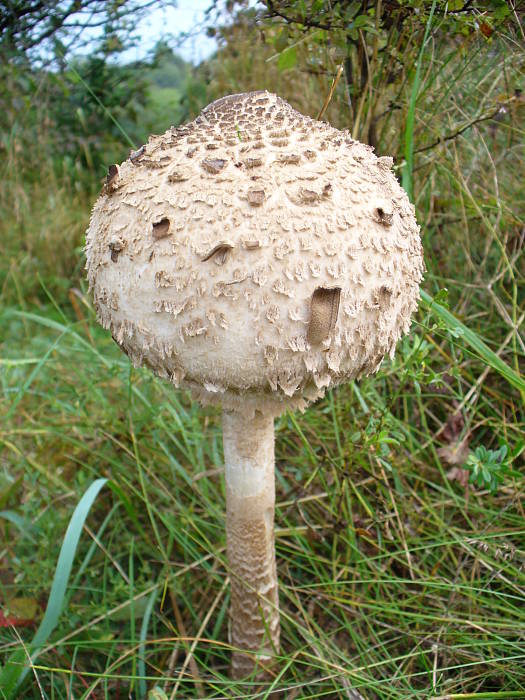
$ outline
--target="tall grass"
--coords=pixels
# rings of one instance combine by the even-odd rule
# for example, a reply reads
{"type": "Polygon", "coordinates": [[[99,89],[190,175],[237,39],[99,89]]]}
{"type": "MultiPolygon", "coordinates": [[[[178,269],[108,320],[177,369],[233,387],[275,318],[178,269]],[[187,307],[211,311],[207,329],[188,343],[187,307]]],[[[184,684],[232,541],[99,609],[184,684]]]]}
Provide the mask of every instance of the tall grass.
{"type": "MultiPolygon", "coordinates": [[[[278,504],[276,521],[283,615],[283,664],[273,684],[286,697],[347,697],[348,688],[358,688],[365,698],[430,697],[470,691],[493,693],[478,697],[507,697],[524,690],[522,585],[524,576],[522,484],[511,480],[494,496],[483,490],[465,490],[447,478],[436,451],[434,416],[425,405],[436,396],[430,386],[415,394],[409,371],[421,361],[408,338],[394,363],[378,378],[338,390],[304,416],[284,415],[277,423],[278,504]]],[[[38,544],[15,537],[16,557],[10,560],[10,579],[2,585],[6,598],[37,597],[51,579],[68,516],[85,487],[95,478],[112,478],[131,507],[114,509],[122,498],[101,493],[84,528],[62,618],[31,671],[24,697],[38,697],[38,683],[47,697],[92,697],[115,698],[133,686],[139,697],[146,685],[164,687],[168,697],[177,685],[177,697],[238,697],[239,690],[228,680],[227,607],[220,427],[216,412],[203,411],[146,372],[133,370],[91,318],[65,323],[49,310],[45,315],[3,315],[4,338],[24,337],[23,363],[3,364],[3,391],[9,405],[24,387],[14,420],[4,425],[0,439],[13,476],[24,475],[24,503],[10,505],[33,522],[32,535],[38,544]],[[22,380],[35,365],[40,367],[29,387],[22,380]],[[51,345],[53,353],[40,362],[51,345]]],[[[3,630],[6,659],[20,643],[16,631],[3,630]]],[[[520,427],[506,422],[509,443],[518,437],[520,427]]],[[[499,415],[483,403],[486,421],[496,423],[499,415]]],[[[265,697],[256,687],[248,696],[265,697]]]]}
{"type": "Polygon", "coordinates": [[[44,126],[25,125],[27,130],[13,128],[11,132],[2,134],[0,172],[2,187],[0,191],[0,239],[2,243],[2,254],[0,258],[0,295],[4,304],[12,303],[26,309],[39,298],[47,298],[44,289],[45,285],[61,299],[65,297],[73,281],[82,277],[82,247],[83,235],[89,219],[90,203],[97,186],[97,176],[92,177],[94,186],[85,188],[90,175],[53,153],[53,141],[44,126]]]}

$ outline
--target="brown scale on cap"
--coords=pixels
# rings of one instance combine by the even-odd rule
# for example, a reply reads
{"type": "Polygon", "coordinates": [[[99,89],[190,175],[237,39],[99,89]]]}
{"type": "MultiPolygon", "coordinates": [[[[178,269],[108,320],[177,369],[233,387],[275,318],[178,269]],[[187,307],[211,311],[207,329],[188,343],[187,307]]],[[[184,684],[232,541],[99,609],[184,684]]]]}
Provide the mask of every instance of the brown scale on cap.
{"type": "Polygon", "coordinates": [[[207,158],[202,161],[201,165],[208,173],[213,174],[217,174],[221,172],[227,163],[227,159],[215,158],[207,158]]]}
{"type": "Polygon", "coordinates": [[[391,171],[392,159],[381,157],[343,132],[304,116],[274,94],[263,91],[225,97],[211,104],[191,123],[150,138],[147,145],[120,166],[112,166],[105,190],[95,205],[87,235],[86,251],[88,275],[100,321],[116,336],[134,362],[164,368],[161,373],[190,388],[202,403],[219,403],[231,409],[244,405],[280,413],[287,406],[302,407],[329,387],[358,376],[376,371],[384,354],[392,353],[398,338],[408,330],[424,268],[418,228],[412,206],[391,171]],[[119,285],[119,309],[112,309],[102,291],[119,285]],[[226,321],[213,327],[206,320],[210,312],[226,321]],[[347,340],[358,333],[363,340],[357,347],[347,340]],[[269,365],[267,348],[275,348],[275,360],[269,365]],[[209,387],[223,387],[219,395],[209,387]]]}
{"type": "Polygon", "coordinates": [[[109,194],[113,192],[117,188],[118,184],[119,174],[119,166],[115,164],[109,165],[109,167],[105,182],[106,193],[109,194]]]}
{"type": "Polygon", "coordinates": [[[153,229],[152,234],[154,240],[159,240],[168,237],[170,234],[170,220],[165,217],[159,221],[153,224],[153,229]]]}
{"type": "Polygon", "coordinates": [[[319,345],[323,341],[329,339],[335,327],[337,320],[340,300],[341,288],[329,289],[317,288],[312,296],[311,305],[311,315],[307,333],[307,341],[313,346],[319,345]]]}

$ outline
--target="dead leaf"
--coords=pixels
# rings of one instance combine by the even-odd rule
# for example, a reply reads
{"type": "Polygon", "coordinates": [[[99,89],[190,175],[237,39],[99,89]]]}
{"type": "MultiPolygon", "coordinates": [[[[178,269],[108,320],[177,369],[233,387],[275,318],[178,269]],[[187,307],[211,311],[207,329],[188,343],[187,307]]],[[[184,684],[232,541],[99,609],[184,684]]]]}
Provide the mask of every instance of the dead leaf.
{"type": "Polygon", "coordinates": [[[12,626],[17,627],[22,627],[31,625],[34,621],[38,610],[38,603],[36,599],[20,597],[21,598],[11,598],[0,612],[0,628],[12,626]]]}
{"type": "Polygon", "coordinates": [[[482,22],[479,27],[479,28],[481,32],[485,37],[490,38],[495,30],[487,23],[486,22],[482,22]]]}
{"type": "Polygon", "coordinates": [[[437,449],[437,453],[441,460],[447,464],[453,466],[462,466],[466,461],[469,454],[469,441],[470,435],[468,435],[461,441],[443,446],[437,449]]]}
{"type": "Polygon", "coordinates": [[[465,426],[465,422],[463,416],[459,411],[456,411],[450,415],[447,420],[445,426],[441,432],[441,437],[446,443],[451,443],[457,440],[465,426]]]}
{"type": "Polygon", "coordinates": [[[446,473],[446,475],[449,481],[457,481],[465,490],[468,486],[470,473],[469,470],[463,469],[459,467],[454,467],[446,473]]]}

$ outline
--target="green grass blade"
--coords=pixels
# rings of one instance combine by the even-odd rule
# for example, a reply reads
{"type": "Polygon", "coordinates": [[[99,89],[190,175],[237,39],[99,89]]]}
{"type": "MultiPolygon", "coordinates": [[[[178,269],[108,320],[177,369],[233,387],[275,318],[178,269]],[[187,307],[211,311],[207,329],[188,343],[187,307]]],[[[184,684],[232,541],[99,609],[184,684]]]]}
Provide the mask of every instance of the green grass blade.
{"type": "MultiPolygon", "coordinates": [[[[111,361],[80,335],[76,332],[75,328],[77,324],[73,322],[69,325],[60,323],[51,318],[35,313],[20,311],[17,309],[9,309],[0,314],[0,322],[7,321],[11,318],[18,318],[36,323],[46,328],[58,331],[61,335],[67,334],[77,342],[82,348],[87,350],[101,362],[103,366],[108,367],[111,365],[111,361]]],[[[40,364],[46,360],[38,358],[38,363],[40,364]]],[[[6,362],[10,364],[14,360],[7,359],[6,362]]]]}
{"type": "Polygon", "coordinates": [[[51,344],[47,351],[35,367],[23,385],[17,393],[5,417],[6,422],[10,419],[19,403],[24,396],[52,353],[59,344],[64,335],[63,331],[58,337],[53,344],[51,344]]]}
{"type": "Polygon", "coordinates": [[[445,323],[449,329],[458,333],[476,354],[480,358],[495,371],[521,392],[525,392],[525,380],[494,353],[481,339],[475,332],[470,329],[458,319],[449,311],[445,307],[434,301],[430,295],[421,289],[420,294],[423,301],[434,315],[445,323]]]}
{"type": "Polygon", "coordinates": [[[415,111],[420,85],[421,67],[424,50],[428,39],[436,5],[436,0],[433,0],[423,39],[416,63],[416,69],[406,121],[405,136],[405,164],[403,170],[402,181],[402,185],[408,195],[410,200],[413,201],[413,177],[414,137],[415,115],[415,111]]]}
{"type": "Polygon", "coordinates": [[[33,662],[39,651],[46,642],[56,626],[61,613],[74,558],[85,521],[93,504],[101,489],[107,482],[107,478],[100,478],[93,482],[84,494],[75,509],[69,523],[62,545],[44,617],[33,639],[26,649],[19,649],[14,652],[0,672],[0,686],[6,698],[14,698],[16,690],[29,671],[29,667],[26,663],[28,654],[33,662]]]}
{"type": "Polygon", "coordinates": [[[148,599],[146,609],[143,618],[140,633],[140,643],[138,655],[139,694],[138,692],[138,697],[142,699],[147,697],[146,670],[145,656],[146,652],[146,641],[149,624],[154,605],[159,593],[159,589],[155,588],[152,592],[148,599]]]}

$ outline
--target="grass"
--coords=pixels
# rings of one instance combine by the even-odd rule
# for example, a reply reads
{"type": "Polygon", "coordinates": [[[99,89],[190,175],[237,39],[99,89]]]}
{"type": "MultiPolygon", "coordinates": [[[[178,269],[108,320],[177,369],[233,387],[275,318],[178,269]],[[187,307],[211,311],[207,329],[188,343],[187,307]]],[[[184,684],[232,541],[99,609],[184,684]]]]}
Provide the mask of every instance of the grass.
{"type": "MultiPolygon", "coordinates": [[[[2,580],[4,598],[39,597],[51,578],[69,515],[93,480],[104,476],[118,485],[118,492],[100,492],[84,527],[60,623],[35,663],[33,688],[51,697],[94,697],[115,698],[132,688],[137,697],[144,696],[144,682],[166,688],[168,698],[176,686],[178,697],[241,697],[228,678],[227,612],[228,600],[219,415],[203,410],[144,371],[134,371],[90,315],[66,321],[51,307],[36,313],[5,312],[0,323],[9,348],[23,336],[15,362],[2,361],[4,405],[17,407],[2,431],[3,459],[14,477],[22,474],[24,499],[17,509],[31,523],[34,542],[17,536],[4,540],[4,556],[10,560],[2,580]]],[[[283,622],[283,664],[274,684],[285,697],[343,697],[351,686],[367,697],[389,698],[432,697],[476,690],[478,697],[520,697],[507,693],[525,692],[522,599],[525,524],[522,481],[511,478],[496,495],[480,490],[466,490],[448,479],[436,451],[435,389],[424,385],[415,395],[408,370],[418,365],[429,318],[422,316],[413,336],[402,343],[397,360],[377,378],[337,390],[304,415],[285,415],[277,421],[278,505],[276,519],[283,622]]],[[[16,630],[4,629],[2,647],[7,658],[19,645],[16,630]]],[[[505,424],[508,443],[518,440],[522,426],[505,424]]],[[[485,405],[485,423],[496,422],[499,417],[485,405]]],[[[266,697],[262,691],[247,696],[266,697]]]]}
{"type": "MultiPolygon", "coordinates": [[[[89,194],[34,162],[30,181],[21,177],[14,140],[10,144],[0,199],[0,231],[8,253],[0,261],[2,304],[0,312],[0,599],[0,698],[48,699],[191,698],[353,698],[352,689],[368,700],[408,700],[414,698],[525,698],[525,528],[523,466],[525,257],[523,253],[525,222],[522,103],[507,99],[523,60],[523,54],[503,40],[441,58],[430,47],[422,66],[416,100],[409,79],[401,95],[405,110],[395,125],[413,156],[413,188],[428,266],[421,305],[410,335],[399,344],[394,362],[386,362],[377,376],[338,388],[304,414],[285,414],[276,421],[277,506],[276,539],[282,613],[282,658],[274,679],[264,686],[235,684],[228,677],[228,572],[225,545],[220,416],[142,370],[133,369],[95,319],[82,275],[81,240],[89,212],[89,194]],[[504,444],[509,450],[497,491],[466,483],[465,462],[481,447],[493,452],[504,444]],[[436,148],[417,151],[505,101],[507,117],[474,126],[436,148]],[[411,104],[414,120],[409,129],[401,129],[411,104]],[[34,610],[26,621],[18,611],[34,610]],[[22,666],[33,652],[33,667],[22,666]],[[23,684],[10,693],[23,672],[23,684]]],[[[383,127],[386,142],[396,117],[389,114],[383,127]]],[[[255,51],[250,56],[250,75],[257,69],[255,51]]]]}

